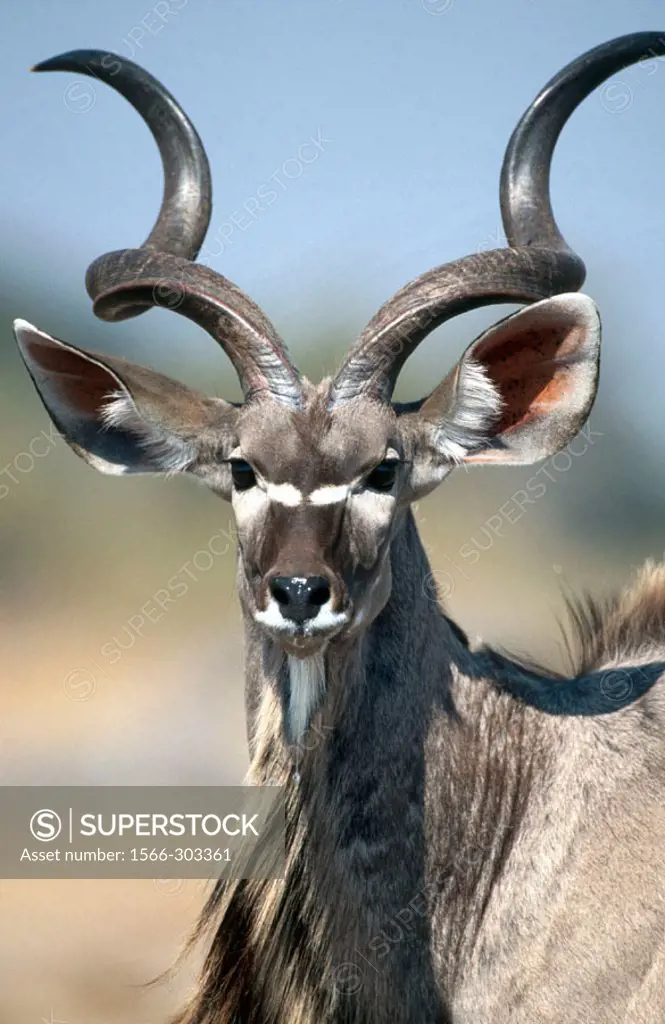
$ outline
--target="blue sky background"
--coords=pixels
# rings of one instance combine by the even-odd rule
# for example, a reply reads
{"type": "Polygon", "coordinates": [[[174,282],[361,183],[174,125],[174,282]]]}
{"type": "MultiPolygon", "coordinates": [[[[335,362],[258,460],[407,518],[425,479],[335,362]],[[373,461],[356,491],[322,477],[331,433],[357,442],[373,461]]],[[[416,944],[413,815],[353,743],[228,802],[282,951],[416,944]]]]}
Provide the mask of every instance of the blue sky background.
{"type": "MultiPolygon", "coordinates": [[[[46,330],[65,332],[74,309],[97,347],[134,349],[168,369],[170,360],[209,358],[208,341],[194,326],[160,311],[122,327],[97,324],[81,284],[86,264],[102,251],[141,243],[152,223],[161,194],[160,160],[148,132],[124,100],[104,86],[66,74],[29,75],[33,62],[76,47],[99,47],[132,57],[165,82],[189,113],[206,143],[214,174],[215,206],[209,237],[209,262],[264,305],[298,357],[327,328],[340,348],[350,342],[381,302],[410,278],[438,263],[503,242],[498,206],[498,174],[506,142],[522,110],[551,75],[584,50],[619,33],[665,26],[665,11],[657,0],[369,0],[200,0],[47,2],[14,0],[3,6],[5,53],[0,70],[4,139],[0,221],[3,233],[4,288],[29,273],[42,276],[53,303],[46,330]],[[229,236],[223,226],[278,171],[278,200],[229,236]],[[329,141],[318,159],[289,181],[299,147],[319,131],[329,141]]],[[[554,204],[561,228],[589,265],[587,289],[600,303],[605,329],[605,357],[601,401],[631,422],[651,449],[661,418],[665,366],[660,297],[665,286],[665,197],[662,184],[665,167],[665,60],[618,75],[611,90],[591,96],[567,126],[556,153],[553,175],[554,204]]],[[[444,371],[474,333],[497,313],[485,310],[444,329],[419,352],[409,374],[444,371]]],[[[29,297],[15,313],[31,318],[29,297]]]]}

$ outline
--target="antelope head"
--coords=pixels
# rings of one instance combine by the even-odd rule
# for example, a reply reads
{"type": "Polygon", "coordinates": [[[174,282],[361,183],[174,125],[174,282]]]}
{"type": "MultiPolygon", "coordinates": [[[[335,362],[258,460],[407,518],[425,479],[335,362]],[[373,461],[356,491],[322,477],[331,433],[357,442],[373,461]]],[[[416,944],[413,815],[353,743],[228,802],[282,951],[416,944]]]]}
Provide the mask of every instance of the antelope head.
{"type": "Polygon", "coordinates": [[[154,228],[142,247],[102,255],[87,271],[87,286],[96,314],[107,321],[131,317],[155,305],[165,305],[198,323],[222,347],[238,374],[245,401],[236,404],[201,394],[155,371],[120,359],[86,352],[19,320],[15,329],[20,352],[49,415],[74,452],[104,474],[184,473],[197,478],[232,505],[237,524],[239,591],[244,613],[253,626],[296,660],[310,657],[365,631],[384,606],[392,589],[390,548],[412,502],[430,492],[460,463],[527,464],[555,453],[572,439],[588,416],[597,386],[600,334],[594,302],[578,293],[585,267],[559,234],[549,204],[549,165],[555,140],[573,105],[570,93],[546,90],[517,127],[507,153],[501,183],[501,199],[509,246],[439,266],[407,285],[376,313],[333,378],[315,384],[301,377],[265,314],[230,281],[195,261],[210,220],[211,192],[208,164],[200,139],[182,110],[157,81],[129,61],[97,51],[74,51],[41,64],[36,70],[71,70],[104,80],[126,97],[145,119],[159,146],[165,170],[165,197],[154,228]],[[402,405],[391,399],[404,362],[429,333],[452,316],[480,305],[503,302],[526,304],[472,341],[457,363],[425,398],[402,405]]]}

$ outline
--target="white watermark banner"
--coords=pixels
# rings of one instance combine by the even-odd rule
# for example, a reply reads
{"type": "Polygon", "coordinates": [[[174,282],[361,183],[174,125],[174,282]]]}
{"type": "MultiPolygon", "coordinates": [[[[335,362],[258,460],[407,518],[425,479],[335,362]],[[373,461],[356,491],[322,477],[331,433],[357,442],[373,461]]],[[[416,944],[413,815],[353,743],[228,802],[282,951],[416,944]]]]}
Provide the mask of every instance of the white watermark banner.
{"type": "Polygon", "coordinates": [[[281,878],[284,874],[285,849],[283,788],[279,787],[0,787],[0,878],[281,878]]]}

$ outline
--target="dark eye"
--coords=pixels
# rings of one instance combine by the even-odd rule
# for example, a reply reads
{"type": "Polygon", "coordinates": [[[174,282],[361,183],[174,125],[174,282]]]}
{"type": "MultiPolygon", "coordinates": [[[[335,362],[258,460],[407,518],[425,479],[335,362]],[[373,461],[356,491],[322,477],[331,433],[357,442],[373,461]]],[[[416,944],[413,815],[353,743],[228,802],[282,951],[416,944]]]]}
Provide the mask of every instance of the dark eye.
{"type": "Polygon", "coordinates": [[[394,460],[381,462],[368,476],[365,481],[366,486],[373,490],[381,492],[388,492],[392,490],[395,482],[399,463],[394,460]]]}
{"type": "Polygon", "coordinates": [[[256,476],[250,464],[243,460],[233,460],[231,463],[231,469],[234,488],[239,491],[248,490],[256,484],[256,476]]]}

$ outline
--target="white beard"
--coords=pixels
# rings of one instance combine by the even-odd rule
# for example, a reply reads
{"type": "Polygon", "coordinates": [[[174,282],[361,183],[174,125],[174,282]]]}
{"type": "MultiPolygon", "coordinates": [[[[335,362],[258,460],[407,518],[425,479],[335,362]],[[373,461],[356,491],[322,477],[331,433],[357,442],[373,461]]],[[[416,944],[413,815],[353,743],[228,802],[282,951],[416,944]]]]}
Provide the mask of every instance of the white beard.
{"type": "Polygon", "coordinates": [[[287,715],[287,730],[290,743],[296,745],[301,743],[310,724],[311,718],[325,691],[326,683],[324,653],[318,653],[307,658],[301,659],[288,655],[290,686],[287,715]]]}

